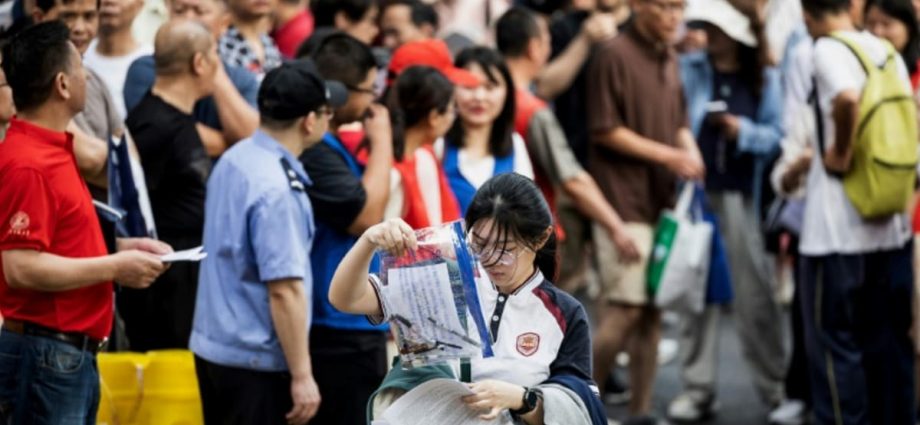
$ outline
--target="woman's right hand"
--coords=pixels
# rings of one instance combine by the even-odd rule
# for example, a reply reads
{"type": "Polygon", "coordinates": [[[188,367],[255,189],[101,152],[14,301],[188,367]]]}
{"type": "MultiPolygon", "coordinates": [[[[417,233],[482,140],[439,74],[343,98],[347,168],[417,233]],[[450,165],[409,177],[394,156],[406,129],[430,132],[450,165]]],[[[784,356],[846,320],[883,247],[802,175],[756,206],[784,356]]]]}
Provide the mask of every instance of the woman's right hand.
{"type": "Polygon", "coordinates": [[[400,218],[392,218],[371,227],[362,235],[363,239],[372,244],[376,248],[387,252],[392,255],[399,257],[409,251],[414,251],[417,247],[417,239],[415,233],[411,227],[400,218]]]}

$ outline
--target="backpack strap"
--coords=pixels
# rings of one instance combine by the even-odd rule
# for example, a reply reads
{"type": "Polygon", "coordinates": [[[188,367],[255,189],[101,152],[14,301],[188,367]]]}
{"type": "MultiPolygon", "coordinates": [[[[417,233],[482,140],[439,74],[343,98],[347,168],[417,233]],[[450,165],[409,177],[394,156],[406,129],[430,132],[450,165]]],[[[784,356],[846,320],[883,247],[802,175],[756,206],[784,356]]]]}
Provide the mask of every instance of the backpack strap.
{"type": "Polygon", "coordinates": [[[813,75],[812,80],[812,89],[807,100],[812,104],[815,118],[819,150],[818,154],[823,156],[825,149],[825,133],[823,116],[819,100],[817,84],[817,79],[813,75]]]}
{"type": "Polygon", "coordinates": [[[866,74],[868,75],[872,69],[876,69],[876,64],[870,60],[860,47],[853,43],[847,38],[842,36],[838,33],[833,33],[826,38],[838,41],[850,50],[857,59],[866,74]]]}
{"type": "Polygon", "coordinates": [[[876,64],[865,52],[862,47],[838,33],[833,33],[827,38],[838,41],[848,48],[857,58],[865,73],[869,75],[871,70],[881,70],[894,61],[897,54],[898,54],[891,43],[883,39],[879,39],[885,47],[887,51],[886,59],[880,64],[876,64]]]}

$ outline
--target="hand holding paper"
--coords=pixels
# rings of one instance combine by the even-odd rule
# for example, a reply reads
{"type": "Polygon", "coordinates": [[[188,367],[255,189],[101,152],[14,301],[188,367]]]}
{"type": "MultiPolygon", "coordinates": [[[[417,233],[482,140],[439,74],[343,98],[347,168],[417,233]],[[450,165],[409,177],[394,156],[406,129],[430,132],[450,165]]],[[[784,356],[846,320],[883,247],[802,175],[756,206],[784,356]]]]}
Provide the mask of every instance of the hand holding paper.
{"type": "Polygon", "coordinates": [[[480,416],[482,412],[470,407],[463,401],[464,397],[473,396],[474,392],[465,384],[458,381],[447,379],[435,379],[418,386],[401,397],[383,413],[382,420],[389,424],[412,425],[426,425],[434,423],[446,425],[496,425],[508,423],[502,416],[489,420],[484,419],[480,416]]]}
{"type": "Polygon", "coordinates": [[[198,247],[163,255],[159,258],[165,263],[168,263],[184,261],[197,262],[207,257],[207,253],[203,251],[203,245],[198,247]]]}

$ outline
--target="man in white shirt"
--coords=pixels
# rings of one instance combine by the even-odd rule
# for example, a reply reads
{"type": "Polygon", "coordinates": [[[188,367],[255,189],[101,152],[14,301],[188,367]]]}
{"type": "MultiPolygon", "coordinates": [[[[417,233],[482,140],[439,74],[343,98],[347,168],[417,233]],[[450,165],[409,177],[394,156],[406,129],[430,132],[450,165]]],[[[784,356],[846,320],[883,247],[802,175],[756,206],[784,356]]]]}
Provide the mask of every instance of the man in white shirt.
{"type": "MultiPolygon", "coordinates": [[[[866,83],[866,74],[859,60],[843,42],[828,37],[832,32],[856,44],[874,62],[882,65],[888,56],[887,44],[868,33],[856,31],[849,12],[850,0],[802,0],[809,33],[816,39],[813,56],[815,80],[820,116],[816,117],[824,129],[824,151],[814,142],[815,151],[807,181],[807,198],[800,248],[803,270],[802,301],[816,424],[915,424],[913,350],[909,336],[913,282],[911,233],[908,218],[904,213],[870,221],[862,218],[844,191],[842,181],[832,173],[846,172],[850,168],[861,93],[866,83]]],[[[906,69],[898,54],[893,56],[900,69],[905,93],[909,94],[910,85],[906,69]]]]}
{"type": "Polygon", "coordinates": [[[143,0],[101,0],[98,38],[92,42],[84,56],[84,64],[99,75],[113,98],[118,116],[123,121],[127,115],[123,93],[124,86],[128,70],[132,62],[141,56],[153,54],[152,46],[138,42],[133,35],[132,28],[133,23],[144,4],[143,0]]]}

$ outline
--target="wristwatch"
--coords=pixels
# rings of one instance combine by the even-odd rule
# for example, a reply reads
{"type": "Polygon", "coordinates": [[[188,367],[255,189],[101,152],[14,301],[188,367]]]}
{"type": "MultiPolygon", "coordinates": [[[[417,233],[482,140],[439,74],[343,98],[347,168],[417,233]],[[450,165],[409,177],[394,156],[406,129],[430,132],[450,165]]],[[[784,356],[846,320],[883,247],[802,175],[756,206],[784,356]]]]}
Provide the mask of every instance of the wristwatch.
{"type": "Polygon", "coordinates": [[[539,401],[543,395],[541,389],[525,387],[525,391],[522,398],[522,408],[515,410],[510,410],[510,412],[513,416],[518,417],[531,412],[536,408],[539,401]]]}

